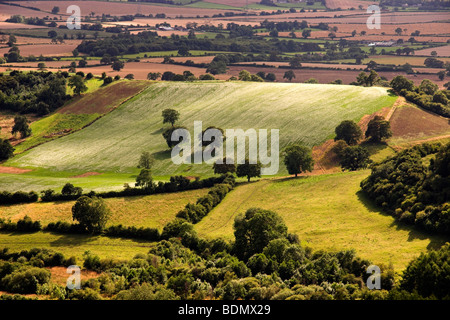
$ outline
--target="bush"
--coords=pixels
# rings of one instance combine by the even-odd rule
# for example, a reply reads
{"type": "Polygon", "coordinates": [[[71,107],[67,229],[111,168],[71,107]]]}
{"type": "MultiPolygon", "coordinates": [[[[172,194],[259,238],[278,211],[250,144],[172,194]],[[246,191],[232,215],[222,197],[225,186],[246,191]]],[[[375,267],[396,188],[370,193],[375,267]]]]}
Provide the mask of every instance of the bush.
{"type": "Polygon", "coordinates": [[[48,283],[50,279],[51,274],[48,270],[34,267],[30,267],[32,268],[20,269],[15,271],[10,274],[5,276],[1,281],[1,287],[6,291],[13,293],[26,293],[30,294],[37,293],[38,285],[42,285],[48,283]]]}

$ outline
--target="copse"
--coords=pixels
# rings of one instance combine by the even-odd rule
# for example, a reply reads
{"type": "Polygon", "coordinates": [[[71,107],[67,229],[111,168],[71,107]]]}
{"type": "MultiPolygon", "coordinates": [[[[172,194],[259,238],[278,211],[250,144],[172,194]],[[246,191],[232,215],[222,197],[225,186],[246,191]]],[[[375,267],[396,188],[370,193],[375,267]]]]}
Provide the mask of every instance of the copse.
{"type": "Polygon", "coordinates": [[[250,208],[243,214],[238,215],[235,220],[233,225],[235,238],[234,250],[237,256],[241,259],[247,260],[248,258],[257,253],[261,253],[271,240],[282,238],[286,239],[288,235],[287,232],[287,228],[282,218],[276,213],[272,211],[259,208],[250,208]]]}
{"type": "Polygon", "coordinates": [[[380,116],[376,116],[371,120],[369,121],[367,129],[365,133],[365,137],[374,142],[380,142],[391,137],[392,136],[392,132],[390,128],[390,123],[383,118],[385,117],[380,116]]]}
{"type": "Polygon", "coordinates": [[[21,137],[21,138],[25,138],[31,135],[31,129],[28,124],[27,118],[25,116],[19,115],[14,118],[14,125],[11,132],[14,136],[18,131],[20,133],[21,137]]]}
{"type": "Polygon", "coordinates": [[[222,163],[218,163],[218,161],[215,163],[213,165],[214,174],[218,174],[235,173],[236,171],[236,165],[233,163],[231,163],[231,160],[226,158],[222,158],[222,163]]]}
{"type": "Polygon", "coordinates": [[[340,154],[340,164],[343,170],[355,171],[359,169],[365,169],[371,162],[369,156],[369,152],[364,147],[358,146],[349,146],[343,150],[340,154]]]}
{"type": "Polygon", "coordinates": [[[14,149],[12,145],[10,144],[9,140],[5,139],[4,140],[0,138],[0,161],[6,160],[13,156],[14,149]]]}

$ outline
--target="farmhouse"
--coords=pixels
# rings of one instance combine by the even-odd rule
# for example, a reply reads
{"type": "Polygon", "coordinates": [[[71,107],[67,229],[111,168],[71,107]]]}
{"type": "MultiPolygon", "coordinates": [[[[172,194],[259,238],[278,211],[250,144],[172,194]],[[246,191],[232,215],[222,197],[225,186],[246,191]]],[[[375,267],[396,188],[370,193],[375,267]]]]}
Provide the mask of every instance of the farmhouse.
{"type": "Polygon", "coordinates": [[[393,41],[382,41],[378,42],[372,42],[367,45],[369,46],[373,46],[386,47],[390,47],[394,45],[396,43],[393,41]]]}

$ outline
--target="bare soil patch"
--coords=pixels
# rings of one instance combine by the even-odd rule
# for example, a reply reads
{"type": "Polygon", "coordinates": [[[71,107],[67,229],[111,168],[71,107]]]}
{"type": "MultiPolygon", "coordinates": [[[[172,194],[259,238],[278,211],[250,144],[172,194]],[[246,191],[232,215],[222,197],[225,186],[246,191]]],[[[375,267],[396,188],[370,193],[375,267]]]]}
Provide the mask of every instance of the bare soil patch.
{"type": "Polygon", "coordinates": [[[25,169],[13,167],[1,166],[0,164],[0,173],[13,174],[19,174],[28,172],[33,171],[30,169],[25,169]]]}
{"type": "Polygon", "coordinates": [[[96,175],[100,175],[103,173],[93,172],[88,172],[78,175],[73,176],[70,178],[80,178],[92,176],[96,175]]]}
{"type": "Polygon", "coordinates": [[[22,1],[18,2],[24,6],[30,6],[39,8],[50,13],[54,6],[59,6],[61,9],[61,14],[66,16],[65,10],[68,6],[76,4],[80,7],[82,13],[94,12],[97,15],[107,14],[119,16],[126,15],[133,15],[137,13],[143,14],[145,15],[163,13],[170,17],[183,16],[211,15],[225,12],[230,10],[213,9],[193,8],[181,6],[160,6],[144,3],[110,2],[106,3],[102,1],[22,1]]]}
{"type": "MultiPolygon", "coordinates": [[[[51,276],[52,282],[65,287],[67,283],[67,279],[69,278],[70,274],[67,273],[67,268],[63,267],[55,266],[57,267],[46,268],[51,272],[51,276]]],[[[101,275],[93,271],[83,269],[82,271],[81,269],[81,280],[84,281],[94,278],[96,278],[101,275]]]]}
{"type": "Polygon", "coordinates": [[[410,106],[404,106],[406,107],[397,108],[393,114],[390,121],[393,138],[398,138],[398,137],[411,139],[421,137],[436,135],[450,135],[450,120],[419,108],[410,106]]]}

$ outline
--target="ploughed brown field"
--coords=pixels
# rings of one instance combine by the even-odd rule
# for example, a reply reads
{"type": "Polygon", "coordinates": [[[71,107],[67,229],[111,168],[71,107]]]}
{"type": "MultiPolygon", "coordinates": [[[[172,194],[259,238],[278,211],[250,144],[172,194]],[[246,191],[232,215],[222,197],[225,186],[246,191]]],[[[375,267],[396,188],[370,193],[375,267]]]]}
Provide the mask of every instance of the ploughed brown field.
{"type": "Polygon", "coordinates": [[[450,135],[450,120],[419,108],[415,107],[404,106],[396,109],[393,114],[390,120],[391,129],[393,134],[393,138],[398,138],[398,137],[410,139],[438,135],[450,135]]]}
{"type": "Polygon", "coordinates": [[[419,29],[421,35],[427,35],[448,34],[449,23],[440,22],[418,23],[413,22],[406,24],[391,23],[387,21],[382,21],[380,29],[368,29],[366,24],[331,24],[330,27],[338,27],[338,31],[346,33],[350,33],[354,30],[358,31],[358,35],[361,31],[366,31],[366,35],[376,34],[380,34],[384,32],[388,35],[395,35],[395,30],[399,27],[407,30],[402,34],[409,35],[419,29]]]}
{"type": "Polygon", "coordinates": [[[431,52],[436,51],[438,57],[450,57],[450,45],[446,45],[446,46],[431,48],[415,51],[415,55],[422,55],[431,56],[431,52]]]}
{"type": "Polygon", "coordinates": [[[344,9],[349,9],[353,8],[357,9],[360,5],[366,10],[368,6],[372,4],[378,4],[378,2],[376,1],[367,1],[347,0],[326,0],[326,7],[330,9],[335,9],[339,8],[344,9]]]}
{"type": "MultiPolygon", "coordinates": [[[[98,15],[107,14],[119,16],[126,15],[133,15],[137,13],[143,14],[145,15],[163,13],[170,17],[174,17],[182,15],[186,17],[190,16],[195,17],[198,15],[212,15],[226,12],[231,10],[212,9],[194,8],[178,6],[166,7],[154,5],[146,3],[105,2],[101,1],[26,1],[14,2],[12,3],[18,3],[24,6],[29,6],[38,8],[45,11],[50,12],[54,6],[59,6],[61,10],[60,12],[62,15],[66,15],[66,9],[71,5],[77,5],[80,7],[82,16],[93,12],[98,15]]],[[[18,9],[14,14],[20,14],[18,9]]]]}
{"type": "MultiPolygon", "coordinates": [[[[41,55],[46,56],[72,56],[72,52],[81,42],[81,40],[67,40],[62,44],[53,44],[47,43],[49,44],[42,43],[34,45],[25,45],[19,46],[21,56],[28,56],[33,55],[37,57],[41,55]]],[[[10,48],[0,48],[0,56],[3,56],[3,54],[8,52],[10,48]]]]}
{"type": "MultiPolygon", "coordinates": [[[[337,70],[315,69],[293,69],[296,78],[292,79],[292,82],[296,83],[300,83],[312,78],[317,79],[319,83],[329,83],[337,79],[341,79],[345,85],[357,80],[355,79],[362,70],[337,70]]],[[[246,66],[230,66],[227,73],[231,76],[238,76],[239,72],[244,69],[253,74],[262,71],[268,73],[274,73],[276,77],[276,82],[290,82],[284,78],[283,80],[284,73],[291,69],[279,68],[250,67],[246,66]]],[[[417,85],[419,85],[423,79],[430,79],[441,88],[443,88],[443,84],[447,82],[447,79],[441,80],[438,79],[437,75],[423,74],[412,75],[403,73],[402,75],[411,80],[417,85]]],[[[401,73],[395,72],[387,72],[379,71],[378,75],[386,77],[389,81],[401,73]]]]}
{"type": "MultiPolygon", "coordinates": [[[[49,9],[50,13],[46,12],[38,11],[20,7],[7,5],[3,4],[0,4],[0,21],[4,21],[9,18],[13,15],[17,15],[18,14],[28,17],[34,17],[43,18],[47,16],[51,17],[53,19],[54,17],[58,17],[59,19],[59,15],[55,15],[51,14],[51,10],[53,7],[49,9]]],[[[33,7],[38,7],[34,5],[34,4],[38,3],[34,1],[26,5],[21,1],[20,3],[23,5],[33,7]]],[[[58,2],[60,1],[56,1],[54,2],[58,2]]]]}
{"type": "Polygon", "coordinates": [[[83,95],[83,100],[81,97],[75,98],[76,100],[61,108],[56,112],[63,114],[104,114],[117,106],[118,102],[126,100],[135,95],[148,86],[150,82],[144,81],[140,82],[132,81],[134,82],[123,81],[102,88],[93,93],[83,95]]]}
{"type": "Polygon", "coordinates": [[[248,5],[252,4],[256,4],[260,3],[260,0],[205,0],[204,2],[226,5],[236,7],[244,7],[248,2],[248,5]]]}

